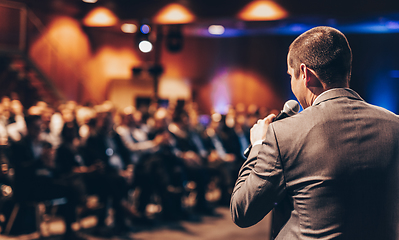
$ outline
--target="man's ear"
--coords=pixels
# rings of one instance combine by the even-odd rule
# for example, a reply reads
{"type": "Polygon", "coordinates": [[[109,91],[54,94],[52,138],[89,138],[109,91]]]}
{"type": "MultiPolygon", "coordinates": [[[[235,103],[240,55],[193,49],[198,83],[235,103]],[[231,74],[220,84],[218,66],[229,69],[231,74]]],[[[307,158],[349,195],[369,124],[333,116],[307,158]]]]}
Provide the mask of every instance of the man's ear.
{"type": "Polygon", "coordinates": [[[305,84],[307,88],[314,87],[323,87],[319,79],[314,71],[306,66],[306,65],[302,63],[300,66],[300,69],[302,78],[305,82],[305,84]]]}

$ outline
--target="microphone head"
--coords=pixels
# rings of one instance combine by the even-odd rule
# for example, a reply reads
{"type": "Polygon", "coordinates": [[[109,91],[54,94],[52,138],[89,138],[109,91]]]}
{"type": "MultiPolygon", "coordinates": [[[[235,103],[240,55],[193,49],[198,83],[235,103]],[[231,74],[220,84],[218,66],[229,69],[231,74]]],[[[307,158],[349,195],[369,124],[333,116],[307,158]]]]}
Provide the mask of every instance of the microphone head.
{"type": "Polygon", "coordinates": [[[286,113],[288,116],[292,116],[298,113],[300,108],[299,103],[297,101],[293,100],[288,100],[284,105],[282,112],[286,113]]]}

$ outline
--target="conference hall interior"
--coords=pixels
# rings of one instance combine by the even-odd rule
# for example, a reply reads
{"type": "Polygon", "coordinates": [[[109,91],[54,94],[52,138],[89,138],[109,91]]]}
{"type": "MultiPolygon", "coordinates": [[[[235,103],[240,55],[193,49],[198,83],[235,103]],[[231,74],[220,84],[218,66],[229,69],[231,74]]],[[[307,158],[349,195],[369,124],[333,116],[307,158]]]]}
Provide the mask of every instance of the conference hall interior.
{"type": "Polygon", "coordinates": [[[254,226],[242,230],[233,223],[230,216],[229,201],[240,167],[245,161],[244,150],[250,145],[249,130],[256,121],[272,113],[279,114],[287,100],[294,99],[287,70],[287,53],[291,42],[302,33],[316,26],[333,26],[346,35],[353,52],[352,75],[350,85],[364,100],[399,114],[399,2],[390,0],[337,0],[333,1],[245,0],[0,0],[0,239],[205,239],[270,239],[273,234],[271,213],[254,226]]]}

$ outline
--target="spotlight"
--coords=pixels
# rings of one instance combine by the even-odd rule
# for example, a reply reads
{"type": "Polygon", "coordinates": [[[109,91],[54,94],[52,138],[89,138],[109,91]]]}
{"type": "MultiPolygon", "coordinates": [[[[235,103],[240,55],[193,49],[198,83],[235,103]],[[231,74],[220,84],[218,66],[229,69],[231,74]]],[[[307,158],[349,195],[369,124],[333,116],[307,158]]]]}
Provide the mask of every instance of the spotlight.
{"type": "Polygon", "coordinates": [[[137,30],[137,26],[135,24],[129,23],[125,23],[121,26],[121,30],[125,33],[135,33],[137,30]]]}
{"type": "Polygon", "coordinates": [[[144,34],[149,34],[151,30],[151,27],[149,25],[145,24],[144,24],[140,27],[140,31],[144,34]]]}
{"type": "Polygon", "coordinates": [[[151,51],[153,47],[151,43],[152,42],[146,41],[148,40],[144,40],[139,43],[139,47],[140,51],[144,52],[142,53],[147,53],[151,51]]]}
{"type": "Polygon", "coordinates": [[[208,31],[210,34],[215,35],[221,35],[225,32],[225,28],[221,25],[211,25],[210,27],[209,25],[208,31]]]}
{"type": "Polygon", "coordinates": [[[153,47],[150,41],[149,42],[149,38],[151,34],[151,28],[146,19],[145,19],[141,21],[140,26],[140,31],[137,32],[136,37],[136,44],[138,43],[139,48],[142,52],[146,53],[151,51],[153,47]]]}

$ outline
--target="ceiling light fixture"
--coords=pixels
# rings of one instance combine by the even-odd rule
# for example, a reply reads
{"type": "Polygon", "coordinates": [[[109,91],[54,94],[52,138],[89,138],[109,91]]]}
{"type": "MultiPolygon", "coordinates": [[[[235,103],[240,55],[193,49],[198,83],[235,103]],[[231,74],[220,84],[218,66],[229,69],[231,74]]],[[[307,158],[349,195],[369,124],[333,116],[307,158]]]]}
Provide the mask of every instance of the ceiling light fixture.
{"type": "Polygon", "coordinates": [[[149,34],[151,30],[151,27],[147,24],[143,24],[140,28],[141,33],[145,34],[149,34]]]}
{"type": "Polygon", "coordinates": [[[140,51],[144,52],[142,53],[147,53],[151,51],[153,47],[151,42],[150,42],[146,40],[143,40],[145,41],[141,41],[139,44],[139,47],[140,51]]]}
{"type": "Polygon", "coordinates": [[[118,21],[118,19],[112,11],[104,7],[98,7],[89,12],[83,20],[83,22],[85,26],[94,27],[105,27],[114,26],[118,21]]]}
{"type": "Polygon", "coordinates": [[[171,3],[163,8],[156,14],[154,18],[154,22],[158,24],[185,24],[193,22],[195,19],[195,17],[188,9],[181,5],[176,3],[171,3]]]}
{"type": "Polygon", "coordinates": [[[212,25],[208,27],[208,32],[213,35],[221,35],[225,32],[225,28],[221,25],[212,25]]]}
{"type": "Polygon", "coordinates": [[[288,13],[279,5],[276,2],[268,0],[255,0],[246,5],[238,15],[238,18],[245,21],[266,21],[279,20],[284,18],[288,16],[288,13]]]}
{"type": "Polygon", "coordinates": [[[121,25],[121,30],[125,33],[135,33],[137,30],[137,26],[135,24],[131,23],[125,23],[121,25]]]}
{"type": "Polygon", "coordinates": [[[98,1],[96,0],[82,0],[83,2],[88,3],[95,3],[98,1]]]}

